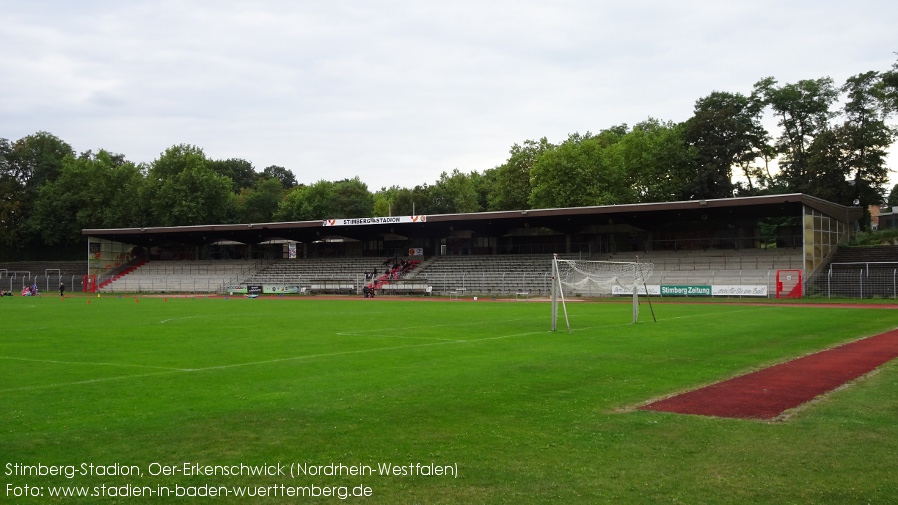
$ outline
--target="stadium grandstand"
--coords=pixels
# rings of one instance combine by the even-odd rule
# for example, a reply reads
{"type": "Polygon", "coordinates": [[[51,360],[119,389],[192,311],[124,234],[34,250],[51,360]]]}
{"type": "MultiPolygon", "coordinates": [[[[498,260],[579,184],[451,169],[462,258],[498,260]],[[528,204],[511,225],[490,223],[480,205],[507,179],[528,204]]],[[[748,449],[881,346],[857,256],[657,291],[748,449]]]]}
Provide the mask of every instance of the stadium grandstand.
{"type": "Polygon", "coordinates": [[[82,230],[88,244],[82,289],[97,292],[290,293],[334,293],[361,294],[368,286],[380,294],[418,294],[532,297],[546,296],[551,288],[551,255],[573,259],[652,262],[655,266],[648,286],[726,286],[722,293],[759,296],[778,296],[782,282],[776,278],[779,271],[799,272],[804,279],[821,270],[838,248],[858,229],[863,209],[842,206],[803,194],[782,195],[642,204],[418,216],[365,217],[311,221],[168,227],[82,230]],[[401,264],[401,274],[391,272],[401,264]]]}

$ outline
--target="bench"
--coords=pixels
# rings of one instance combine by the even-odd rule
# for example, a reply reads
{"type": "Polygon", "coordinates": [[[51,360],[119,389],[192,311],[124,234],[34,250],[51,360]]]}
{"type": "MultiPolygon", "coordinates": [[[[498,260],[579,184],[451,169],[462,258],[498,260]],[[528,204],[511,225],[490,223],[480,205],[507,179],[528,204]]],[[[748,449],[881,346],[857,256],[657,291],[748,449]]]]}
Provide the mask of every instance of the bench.
{"type": "Polygon", "coordinates": [[[458,288],[449,292],[450,301],[452,299],[458,299],[460,295],[461,296],[464,296],[466,293],[466,288],[458,288]]]}
{"type": "Polygon", "coordinates": [[[519,291],[515,293],[515,297],[517,301],[520,297],[524,297],[524,299],[529,299],[529,291],[519,291]]]}
{"type": "Polygon", "coordinates": [[[414,293],[427,294],[432,294],[432,287],[425,282],[421,281],[410,281],[394,280],[384,284],[381,288],[383,294],[410,294],[414,293]]]}

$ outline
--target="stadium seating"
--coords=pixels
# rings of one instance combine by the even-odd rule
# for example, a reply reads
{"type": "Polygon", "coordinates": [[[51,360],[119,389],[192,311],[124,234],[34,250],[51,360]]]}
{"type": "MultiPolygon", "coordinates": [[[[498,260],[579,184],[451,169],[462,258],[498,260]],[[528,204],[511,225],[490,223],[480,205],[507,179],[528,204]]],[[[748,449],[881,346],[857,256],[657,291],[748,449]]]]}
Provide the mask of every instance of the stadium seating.
{"type": "Polygon", "coordinates": [[[125,274],[101,282],[100,292],[138,293],[149,292],[170,293],[174,292],[199,293],[222,292],[228,284],[238,284],[262,266],[259,260],[212,260],[200,261],[178,260],[176,261],[153,261],[145,263],[125,274]]]}
{"type": "MultiPolygon", "coordinates": [[[[321,292],[360,293],[363,286],[371,282],[365,275],[377,269],[379,279],[386,272],[382,257],[356,257],[352,258],[312,258],[266,261],[155,261],[146,264],[101,289],[116,292],[223,292],[228,285],[245,284],[261,284],[301,287],[310,293],[321,292]]],[[[551,290],[551,254],[485,255],[437,256],[424,259],[392,286],[378,282],[377,289],[382,293],[403,294],[422,293],[429,287],[428,293],[447,296],[450,292],[485,296],[534,297],[547,297],[551,290]]],[[[801,249],[749,250],[736,251],[667,251],[594,255],[590,258],[580,254],[558,255],[567,259],[652,262],[656,266],[648,284],[687,284],[768,285],[772,291],[776,269],[802,268],[801,249]]]]}

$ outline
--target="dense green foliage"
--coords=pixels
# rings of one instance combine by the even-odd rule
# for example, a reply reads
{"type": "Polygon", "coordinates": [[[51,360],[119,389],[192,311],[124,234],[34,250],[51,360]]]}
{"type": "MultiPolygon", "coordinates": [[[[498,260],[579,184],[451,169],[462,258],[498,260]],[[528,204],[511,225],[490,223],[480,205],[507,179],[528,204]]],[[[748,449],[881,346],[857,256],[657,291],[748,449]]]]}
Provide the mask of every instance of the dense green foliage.
{"type": "MultiPolygon", "coordinates": [[[[181,501],[172,497],[50,499],[48,486],[299,486],[369,486],[373,493],[364,503],[893,503],[898,495],[895,479],[898,436],[895,363],[794,413],[787,421],[773,423],[635,411],[642,403],[895,327],[893,310],[809,306],[655,303],[656,322],[629,323],[629,303],[569,303],[573,333],[550,333],[548,303],[368,300],[176,298],[59,298],[48,295],[37,299],[19,297],[0,299],[5,330],[0,337],[0,427],[1,492],[43,485],[44,497],[0,500],[12,503],[168,503],[181,501]],[[148,475],[153,462],[183,468],[184,462],[202,465],[376,465],[380,463],[457,465],[459,476],[253,476],[148,475]],[[6,474],[6,464],[41,465],[138,465],[141,476],[18,476],[6,474]]],[[[291,503],[298,500],[269,498],[251,503],[291,503]]],[[[247,499],[217,498],[217,503],[247,503],[247,499]]]]}
{"type": "Polygon", "coordinates": [[[251,162],[242,159],[210,160],[200,147],[182,144],[170,147],[149,164],[134,165],[122,155],[104,151],[76,153],[70,145],[48,132],[39,132],[13,142],[0,138],[0,258],[19,259],[39,250],[79,247],[82,228],[169,226],[396,215],[457,213],[668,201],[791,192],[802,192],[843,204],[878,204],[886,199],[888,176],[886,156],[897,131],[888,121],[898,112],[898,63],[886,72],[868,71],[849,78],[840,86],[828,77],[781,84],[770,76],[757,82],[749,95],[718,91],[696,100],[693,116],[681,123],[649,118],[632,126],[618,124],[595,133],[572,133],[557,145],[544,138],[513,144],[505,164],[465,173],[457,168],[442,173],[438,180],[410,187],[370,188],[358,178],[298,184],[294,172],[275,164],[257,172],[251,162]],[[776,120],[778,131],[766,131],[764,119],[776,120]]]}
{"type": "Polygon", "coordinates": [[[858,232],[849,245],[858,246],[872,246],[898,244],[898,229],[885,229],[883,230],[858,232]]]}

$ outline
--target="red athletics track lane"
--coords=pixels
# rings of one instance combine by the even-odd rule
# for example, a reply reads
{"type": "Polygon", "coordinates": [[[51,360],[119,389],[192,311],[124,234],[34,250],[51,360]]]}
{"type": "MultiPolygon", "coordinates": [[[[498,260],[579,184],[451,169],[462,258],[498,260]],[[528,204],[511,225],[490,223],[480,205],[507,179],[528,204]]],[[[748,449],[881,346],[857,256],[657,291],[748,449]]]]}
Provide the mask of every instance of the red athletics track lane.
{"type": "Polygon", "coordinates": [[[772,420],[790,408],[794,408],[867,373],[898,356],[898,329],[892,331],[846,344],[702,388],[645,405],[639,409],[678,413],[737,418],[746,418],[772,420]]]}

